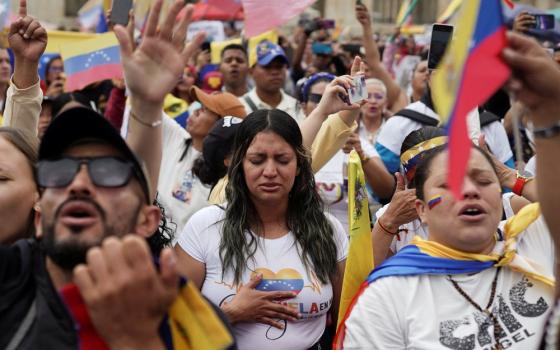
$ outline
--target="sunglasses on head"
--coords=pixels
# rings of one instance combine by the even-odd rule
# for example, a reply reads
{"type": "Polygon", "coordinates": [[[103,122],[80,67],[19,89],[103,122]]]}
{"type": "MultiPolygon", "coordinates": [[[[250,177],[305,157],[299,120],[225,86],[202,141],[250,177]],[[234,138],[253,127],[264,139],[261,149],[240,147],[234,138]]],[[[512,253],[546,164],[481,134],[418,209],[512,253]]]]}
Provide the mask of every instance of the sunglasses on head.
{"type": "Polygon", "coordinates": [[[58,188],[65,187],[71,184],[83,164],[87,164],[87,168],[90,179],[95,186],[115,188],[125,186],[130,180],[132,175],[136,173],[134,165],[130,162],[116,157],[75,158],[69,157],[65,157],[53,160],[43,160],[38,162],[37,169],[37,177],[39,186],[45,188],[58,188]]]}
{"type": "Polygon", "coordinates": [[[322,97],[322,95],[321,94],[317,94],[311,93],[308,98],[308,102],[319,103],[322,97]]]}

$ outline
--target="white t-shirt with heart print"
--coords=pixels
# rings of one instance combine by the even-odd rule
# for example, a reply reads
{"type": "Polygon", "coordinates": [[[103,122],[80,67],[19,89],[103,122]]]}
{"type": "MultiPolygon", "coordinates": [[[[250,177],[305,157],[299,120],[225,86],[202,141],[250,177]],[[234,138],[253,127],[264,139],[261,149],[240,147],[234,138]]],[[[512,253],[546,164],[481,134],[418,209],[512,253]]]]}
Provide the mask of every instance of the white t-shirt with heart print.
{"type": "MultiPolygon", "coordinates": [[[[233,326],[239,349],[307,349],[317,342],[322,335],[326,324],[326,315],[331,306],[333,294],[331,283],[322,284],[313,272],[307,272],[298,253],[299,249],[293,234],[290,232],[279,239],[265,239],[254,236],[257,241],[257,249],[253,258],[247,261],[248,268],[243,275],[242,282],[247,283],[250,279],[252,272],[263,273],[263,279],[256,289],[264,291],[293,291],[297,293],[296,297],[285,302],[297,309],[304,317],[296,322],[287,321],[283,330],[259,323],[239,323],[233,326]]],[[[217,206],[213,206],[202,209],[191,217],[180,236],[178,242],[179,246],[193,258],[205,264],[207,270],[201,292],[211,301],[217,305],[230,301],[234,297],[239,286],[234,285],[231,270],[222,279],[222,265],[219,254],[219,248],[225,211],[217,206]]],[[[330,215],[326,214],[333,228],[337,251],[337,262],[346,260],[348,240],[343,227],[337,219],[330,215]]],[[[247,238],[252,234],[247,233],[247,238]]]]}

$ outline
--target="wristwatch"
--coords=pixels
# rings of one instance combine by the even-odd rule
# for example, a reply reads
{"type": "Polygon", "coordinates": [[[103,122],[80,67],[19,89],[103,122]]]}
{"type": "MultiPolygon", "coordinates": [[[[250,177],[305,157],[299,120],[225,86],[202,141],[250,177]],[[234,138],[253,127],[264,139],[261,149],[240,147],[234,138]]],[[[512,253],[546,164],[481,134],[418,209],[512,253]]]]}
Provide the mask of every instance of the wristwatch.
{"type": "Polygon", "coordinates": [[[534,128],[533,131],[533,135],[537,138],[551,138],[559,134],[560,134],[560,121],[558,121],[552,125],[548,127],[540,128],[534,128]]]}
{"type": "Polygon", "coordinates": [[[523,170],[522,171],[518,171],[516,175],[516,181],[511,191],[517,195],[522,196],[523,189],[526,183],[527,183],[533,179],[532,174],[528,172],[523,170]]]}

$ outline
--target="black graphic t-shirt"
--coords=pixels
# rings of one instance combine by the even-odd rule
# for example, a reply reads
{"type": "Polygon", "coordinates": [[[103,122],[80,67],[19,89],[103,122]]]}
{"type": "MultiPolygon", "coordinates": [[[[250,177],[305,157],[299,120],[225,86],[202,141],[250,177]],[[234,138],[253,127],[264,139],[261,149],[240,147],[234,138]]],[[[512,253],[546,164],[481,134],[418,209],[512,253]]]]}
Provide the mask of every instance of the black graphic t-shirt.
{"type": "MultiPolygon", "coordinates": [[[[493,324],[489,316],[477,310],[454,288],[448,276],[442,275],[434,276],[424,275],[420,276],[382,278],[371,284],[359,299],[346,323],[347,330],[344,342],[344,349],[364,348],[371,349],[453,349],[458,350],[493,349],[495,344],[493,324]]],[[[504,349],[535,349],[539,346],[548,315],[554,303],[553,288],[529,278],[508,268],[503,268],[498,277],[496,293],[491,307],[493,314],[497,316],[502,329],[498,341],[504,349]]],[[[518,252],[544,268],[543,274],[552,276],[554,257],[553,243],[541,217],[523,233],[518,245],[518,252]]],[[[492,268],[474,275],[457,275],[453,278],[472,300],[484,308],[489,300],[496,269],[492,268]]],[[[503,242],[498,242],[494,251],[500,253],[503,249],[503,242]]]]}

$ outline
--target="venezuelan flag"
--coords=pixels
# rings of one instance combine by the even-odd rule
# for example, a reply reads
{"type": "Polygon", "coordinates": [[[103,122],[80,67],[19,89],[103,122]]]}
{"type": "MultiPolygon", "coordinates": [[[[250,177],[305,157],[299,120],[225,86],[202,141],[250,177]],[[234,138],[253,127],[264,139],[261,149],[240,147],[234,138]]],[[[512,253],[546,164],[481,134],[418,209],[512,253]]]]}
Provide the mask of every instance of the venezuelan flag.
{"type": "Polygon", "coordinates": [[[466,117],[468,113],[482,103],[498,89],[508,78],[510,74],[509,68],[503,61],[500,55],[502,50],[506,45],[505,27],[502,16],[501,0],[471,0],[463,2],[457,25],[456,36],[449,46],[444,56],[432,78],[432,93],[434,103],[443,123],[447,123],[449,139],[448,185],[455,196],[459,197],[471,149],[471,142],[468,136],[466,117]]]}
{"type": "Polygon", "coordinates": [[[68,91],[79,90],[94,82],[109,79],[122,77],[122,70],[119,47],[117,40],[113,32],[101,34],[92,39],[61,47],[61,54],[63,58],[67,77],[66,87],[68,91]]]}
{"type": "Polygon", "coordinates": [[[351,151],[348,164],[348,197],[349,209],[348,207],[350,240],[343,281],[341,298],[338,317],[338,326],[342,323],[354,296],[359,289],[361,284],[374,266],[373,249],[373,245],[371,235],[371,227],[365,178],[360,159],[356,151],[351,151]]]}

